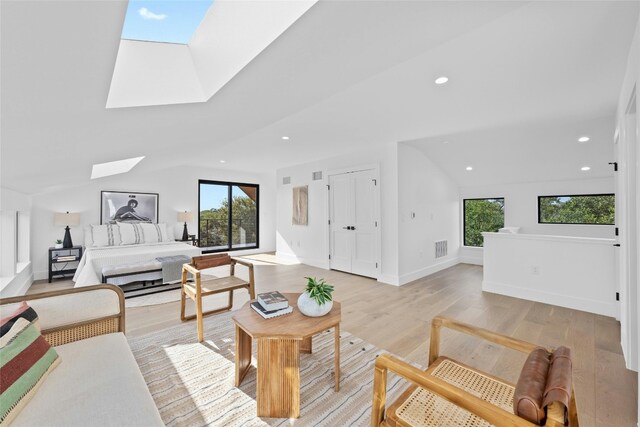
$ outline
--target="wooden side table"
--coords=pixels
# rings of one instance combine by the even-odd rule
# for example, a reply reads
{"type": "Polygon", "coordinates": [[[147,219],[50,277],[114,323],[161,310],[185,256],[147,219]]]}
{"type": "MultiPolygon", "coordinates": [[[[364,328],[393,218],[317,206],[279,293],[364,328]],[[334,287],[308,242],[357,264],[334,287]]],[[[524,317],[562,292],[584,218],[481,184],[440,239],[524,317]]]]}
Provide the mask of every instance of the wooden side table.
{"type": "Polygon", "coordinates": [[[251,363],[252,339],[257,339],[258,358],[256,391],[257,403],[257,413],[258,417],[295,418],[300,417],[300,352],[312,353],[312,336],[328,329],[334,328],[334,347],[335,391],[339,392],[340,382],[340,333],[341,307],[339,302],[334,301],[332,310],[325,316],[313,318],[304,316],[297,307],[297,300],[300,294],[284,293],[294,310],[292,314],[265,320],[250,307],[251,301],[245,304],[233,317],[236,327],[236,347],[235,360],[236,366],[235,385],[239,386],[249,370],[251,363]]]}
{"type": "Polygon", "coordinates": [[[48,283],[51,283],[53,278],[56,276],[61,276],[63,277],[68,274],[75,274],[77,267],[75,263],[79,262],[83,254],[83,246],[74,246],[70,248],[60,248],[50,247],[48,251],[48,283]],[[63,265],[63,269],[54,269],[54,266],[58,266],[63,265]],[[66,266],[70,263],[74,263],[75,265],[68,267],[66,266]]]}

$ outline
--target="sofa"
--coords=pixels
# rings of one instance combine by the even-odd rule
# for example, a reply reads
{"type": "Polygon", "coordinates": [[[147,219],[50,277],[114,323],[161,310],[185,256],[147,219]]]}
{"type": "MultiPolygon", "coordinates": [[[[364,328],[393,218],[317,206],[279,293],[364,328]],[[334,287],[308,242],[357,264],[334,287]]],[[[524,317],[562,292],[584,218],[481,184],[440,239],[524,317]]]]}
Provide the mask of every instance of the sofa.
{"type": "Polygon", "coordinates": [[[124,295],[117,286],[104,284],[4,299],[0,300],[1,313],[10,313],[21,301],[26,301],[37,313],[42,335],[55,349],[60,359],[59,365],[51,371],[35,393],[17,415],[11,424],[16,427],[23,426],[163,426],[163,422],[125,337],[125,322],[124,295]]]}

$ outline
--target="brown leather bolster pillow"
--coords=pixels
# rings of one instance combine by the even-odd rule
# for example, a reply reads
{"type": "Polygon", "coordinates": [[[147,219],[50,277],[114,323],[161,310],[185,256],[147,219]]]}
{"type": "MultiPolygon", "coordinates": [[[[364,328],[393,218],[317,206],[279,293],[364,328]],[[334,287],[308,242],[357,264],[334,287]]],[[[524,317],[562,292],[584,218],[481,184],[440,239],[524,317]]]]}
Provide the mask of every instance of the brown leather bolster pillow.
{"type": "Polygon", "coordinates": [[[545,348],[539,347],[531,352],[525,362],[515,389],[513,404],[514,414],[535,424],[542,425],[546,418],[546,413],[543,401],[550,363],[550,354],[545,348]]]}
{"type": "Polygon", "coordinates": [[[569,348],[562,346],[553,351],[551,358],[549,370],[547,378],[547,382],[544,393],[543,406],[545,407],[554,402],[560,402],[567,408],[569,404],[572,390],[572,367],[571,352],[569,348]]]}

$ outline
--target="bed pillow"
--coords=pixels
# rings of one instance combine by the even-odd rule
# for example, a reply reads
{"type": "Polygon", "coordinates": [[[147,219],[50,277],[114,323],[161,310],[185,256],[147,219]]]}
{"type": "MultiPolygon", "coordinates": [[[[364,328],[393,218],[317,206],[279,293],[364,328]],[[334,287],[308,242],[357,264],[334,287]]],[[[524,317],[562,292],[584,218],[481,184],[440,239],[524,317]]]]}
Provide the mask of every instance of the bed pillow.
{"type": "Polygon", "coordinates": [[[44,338],[34,324],[23,318],[18,318],[11,328],[0,340],[0,351],[3,356],[0,360],[0,393],[2,397],[0,401],[0,423],[7,426],[27,404],[31,397],[36,393],[38,388],[45,380],[48,374],[59,364],[60,360],[57,353],[44,338]]]}
{"type": "Polygon", "coordinates": [[[25,301],[21,302],[13,313],[1,319],[0,320],[0,337],[4,336],[12,327],[19,318],[25,319],[33,324],[40,331],[39,320],[38,315],[34,309],[30,307],[25,301]]]}
{"type": "Polygon", "coordinates": [[[85,248],[92,247],[93,245],[92,230],[90,225],[88,225],[83,228],[84,232],[84,244],[85,248]]]}
{"type": "Polygon", "coordinates": [[[121,241],[120,228],[117,224],[105,224],[101,225],[90,225],[92,245],[94,247],[117,246],[121,245],[121,241]]]}
{"type": "Polygon", "coordinates": [[[144,239],[145,243],[153,243],[164,242],[168,241],[168,236],[167,231],[166,224],[162,223],[158,224],[146,223],[141,223],[140,226],[142,230],[144,235],[144,239]]]}
{"type": "Polygon", "coordinates": [[[121,244],[124,245],[141,244],[145,243],[144,234],[142,227],[143,223],[127,223],[119,222],[118,225],[120,230],[121,244]]]}

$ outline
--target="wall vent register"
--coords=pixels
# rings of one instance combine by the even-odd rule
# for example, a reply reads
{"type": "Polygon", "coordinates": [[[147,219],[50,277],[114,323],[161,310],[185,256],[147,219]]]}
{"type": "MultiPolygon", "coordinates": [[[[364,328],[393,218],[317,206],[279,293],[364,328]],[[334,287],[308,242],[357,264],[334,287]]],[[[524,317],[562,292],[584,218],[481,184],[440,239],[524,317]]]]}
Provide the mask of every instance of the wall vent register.
{"type": "Polygon", "coordinates": [[[322,172],[323,171],[317,171],[312,173],[312,179],[315,180],[322,180],[323,175],[322,172]]]}
{"type": "Polygon", "coordinates": [[[285,177],[283,177],[282,182],[283,185],[287,185],[291,183],[291,177],[289,176],[285,177]]]}
{"type": "Polygon", "coordinates": [[[446,256],[448,251],[447,244],[447,240],[442,240],[440,241],[436,241],[435,244],[435,258],[440,258],[446,256]]]}

